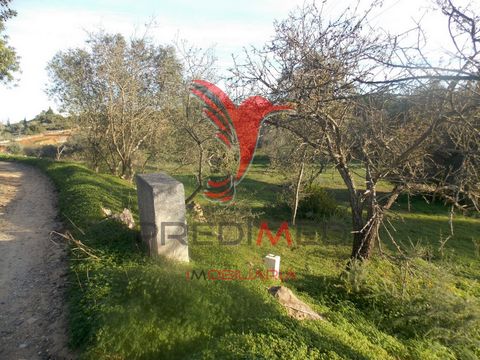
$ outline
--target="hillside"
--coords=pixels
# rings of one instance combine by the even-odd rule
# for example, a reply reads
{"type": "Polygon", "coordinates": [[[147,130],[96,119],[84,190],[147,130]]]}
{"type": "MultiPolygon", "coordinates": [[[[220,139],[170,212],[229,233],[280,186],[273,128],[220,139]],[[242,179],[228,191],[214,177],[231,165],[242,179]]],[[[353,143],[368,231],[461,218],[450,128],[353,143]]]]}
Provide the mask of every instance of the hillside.
{"type": "MultiPolygon", "coordinates": [[[[84,358],[167,359],[236,359],[240,358],[279,359],[472,359],[478,357],[480,298],[478,249],[479,219],[459,216],[455,220],[455,236],[441,246],[442,235],[448,232],[448,211],[441,204],[426,207],[421,198],[412,202],[410,213],[402,201],[390,221],[396,230],[395,238],[407,256],[399,258],[392,243],[385,239],[382,254],[377,246],[374,258],[365,265],[343,273],[350,250],[350,236],[344,230],[349,221],[348,214],[326,221],[327,231],[323,233],[318,224],[306,221],[301,224],[303,240],[316,242],[309,246],[298,244],[289,248],[283,238],[275,248],[265,238],[261,247],[244,242],[237,246],[222,246],[211,236],[202,236],[195,242],[190,238],[191,264],[183,265],[146,258],[138,239],[138,232],[129,230],[114,221],[105,221],[101,206],[119,213],[125,206],[137,214],[135,189],[128,183],[107,175],[98,175],[77,164],[32,159],[23,160],[41,167],[53,180],[59,191],[60,210],[65,222],[89,252],[73,250],[70,265],[70,297],[72,344],[81,350],[84,358]],[[289,318],[284,310],[265,289],[270,285],[279,284],[276,280],[232,281],[185,280],[185,271],[235,268],[245,272],[263,267],[262,258],[268,252],[282,256],[282,268],[294,271],[297,277],[283,283],[324,317],[326,321],[300,321],[289,318]],[[209,241],[209,246],[202,246],[200,241],[209,241]]],[[[262,163],[253,166],[238,202],[250,201],[255,204],[256,224],[268,214],[270,228],[276,229],[285,216],[281,209],[269,208],[269,200],[278,190],[278,176],[262,163]]],[[[335,185],[339,179],[328,171],[319,182],[336,192],[341,214],[345,205],[335,185]]],[[[178,173],[176,177],[184,183],[188,191],[193,188],[193,177],[178,173]]],[[[228,211],[223,213],[223,219],[233,218],[228,211]]],[[[205,213],[209,215],[208,204],[203,203],[205,213]]],[[[242,217],[236,212],[237,223],[242,217]]]]}
{"type": "Polygon", "coordinates": [[[4,140],[0,141],[0,152],[6,152],[11,144],[17,144],[23,147],[38,147],[48,145],[52,145],[57,146],[67,142],[74,130],[69,129],[67,130],[58,130],[46,131],[42,133],[34,135],[22,136],[16,137],[12,139],[8,140],[4,140]]]}

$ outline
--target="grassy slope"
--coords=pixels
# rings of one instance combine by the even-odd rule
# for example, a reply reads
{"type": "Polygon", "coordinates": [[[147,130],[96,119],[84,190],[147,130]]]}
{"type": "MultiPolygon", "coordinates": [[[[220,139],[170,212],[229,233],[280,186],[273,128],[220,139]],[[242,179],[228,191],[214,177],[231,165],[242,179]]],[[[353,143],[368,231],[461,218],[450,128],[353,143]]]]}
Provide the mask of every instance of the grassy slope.
{"type": "MultiPolygon", "coordinates": [[[[395,238],[405,244],[416,244],[409,250],[420,256],[396,266],[385,260],[375,259],[364,268],[355,269],[351,275],[340,277],[349,254],[348,217],[340,217],[327,223],[327,238],[317,224],[302,223],[305,238],[312,240],[314,231],[321,232],[315,238],[319,245],[286,247],[284,241],[274,249],[266,242],[260,247],[243,243],[238,246],[219,246],[216,240],[209,247],[191,243],[192,264],[184,265],[146,258],[138,239],[138,234],[110,221],[102,221],[101,205],[117,212],[128,206],[136,213],[135,191],[131,185],[108,175],[98,175],[79,165],[22,159],[43,169],[53,180],[59,191],[60,211],[67,225],[73,222],[85,232],[74,230],[74,234],[93,250],[100,260],[72,251],[70,283],[72,346],[80,348],[84,358],[145,359],[209,358],[302,359],[422,359],[475,358],[480,356],[475,344],[480,338],[478,327],[480,266],[472,240],[478,240],[480,221],[460,216],[456,221],[455,237],[449,241],[443,254],[437,252],[439,235],[448,233],[447,210],[438,205],[428,206],[417,200],[413,202],[413,212],[408,214],[403,203],[397,208],[402,217],[390,219],[397,230],[395,238]],[[248,271],[249,267],[262,268],[262,255],[272,252],[282,255],[282,268],[295,270],[298,278],[286,284],[329,320],[324,322],[298,322],[287,317],[285,312],[265,290],[273,282],[256,281],[228,282],[185,281],[185,271],[190,269],[233,268],[248,271]]],[[[239,201],[247,201],[264,214],[259,217],[271,220],[272,225],[288,218],[288,213],[268,206],[275,198],[281,178],[261,163],[254,166],[239,190],[239,201]]],[[[321,183],[333,190],[342,205],[345,197],[333,172],[322,175],[321,183]]],[[[193,187],[192,176],[176,174],[188,191],[193,187]]]]}

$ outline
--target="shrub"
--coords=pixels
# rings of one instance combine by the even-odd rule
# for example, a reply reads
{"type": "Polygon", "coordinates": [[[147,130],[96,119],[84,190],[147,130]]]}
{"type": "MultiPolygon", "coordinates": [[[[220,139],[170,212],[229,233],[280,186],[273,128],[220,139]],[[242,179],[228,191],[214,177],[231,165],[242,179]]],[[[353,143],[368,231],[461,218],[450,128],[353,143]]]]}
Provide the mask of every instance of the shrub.
{"type": "Polygon", "coordinates": [[[330,193],[327,192],[324,188],[316,186],[311,186],[305,190],[306,195],[300,200],[298,210],[298,216],[309,219],[317,220],[321,219],[325,217],[329,217],[334,214],[337,207],[337,203],[330,193]]]}
{"type": "Polygon", "coordinates": [[[57,147],[53,145],[44,145],[42,146],[25,148],[24,150],[24,154],[28,156],[47,158],[51,159],[55,159],[56,157],[57,151],[57,147]]]}
{"type": "Polygon", "coordinates": [[[68,140],[65,144],[66,149],[64,152],[64,157],[67,157],[77,159],[85,159],[87,158],[86,154],[88,146],[87,141],[83,136],[75,132],[68,140]]]}
{"type": "Polygon", "coordinates": [[[7,153],[16,155],[22,153],[22,146],[19,144],[15,142],[12,143],[7,145],[7,153]]]}

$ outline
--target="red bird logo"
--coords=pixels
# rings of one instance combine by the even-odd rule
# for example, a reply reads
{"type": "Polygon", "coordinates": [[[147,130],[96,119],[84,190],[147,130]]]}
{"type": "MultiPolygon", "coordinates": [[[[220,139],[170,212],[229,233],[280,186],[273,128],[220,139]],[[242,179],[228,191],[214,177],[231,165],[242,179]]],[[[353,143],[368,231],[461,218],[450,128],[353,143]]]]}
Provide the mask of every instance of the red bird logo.
{"type": "Polygon", "coordinates": [[[190,91],[203,102],[205,114],[217,128],[217,138],[230,148],[234,143],[238,144],[239,154],[239,160],[236,176],[229,175],[219,180],[209,179],[206,190],[204,194],[208,199],[219,202],[230,202],[235,195],[236,187],[243,179],[253,159],[259,136],[260,127],[263,120],[268,116],[280,111],[293,110],[288,106],[275,106],[268,100],[260,96],[249,97],[238,106],[233,103],[226,94],[215,85],[203,80],[194,80],[190,91]]]}

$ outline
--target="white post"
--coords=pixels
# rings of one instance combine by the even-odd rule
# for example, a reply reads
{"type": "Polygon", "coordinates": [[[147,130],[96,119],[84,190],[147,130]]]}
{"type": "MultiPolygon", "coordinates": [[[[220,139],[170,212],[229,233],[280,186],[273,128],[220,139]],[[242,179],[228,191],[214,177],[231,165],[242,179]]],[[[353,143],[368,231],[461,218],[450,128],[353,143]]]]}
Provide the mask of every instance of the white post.
{"type": "Polygon", "coordinates": [[[280,275],[280,256],[276,256],[272,254],[269,254],[264,258],[264,262],[267,269],[267,273],[273,272],[275,280],[276,279],[278,279],[280,275]]]}

